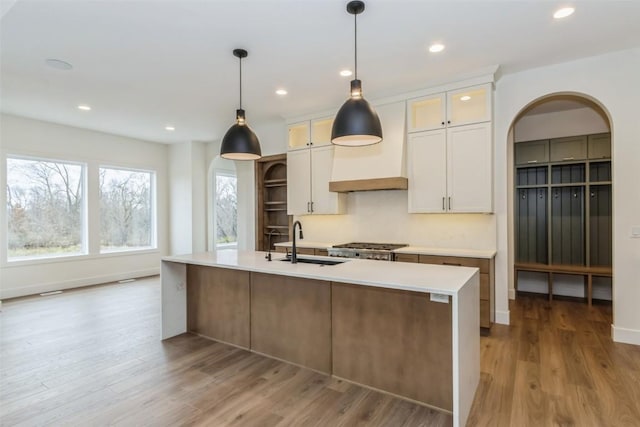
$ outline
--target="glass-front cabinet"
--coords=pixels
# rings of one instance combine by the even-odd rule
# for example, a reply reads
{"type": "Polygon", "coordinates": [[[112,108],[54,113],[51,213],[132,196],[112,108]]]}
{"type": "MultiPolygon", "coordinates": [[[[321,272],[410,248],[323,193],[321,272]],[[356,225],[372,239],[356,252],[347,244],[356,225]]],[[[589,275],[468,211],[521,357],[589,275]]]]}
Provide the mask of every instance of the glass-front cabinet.
{"type": "Polygon", "coordinates": [[[331,132],[334,118],[332,116],[290,124],[288,127],[288,150],[294,150],[327,145],[331,144],[331,132]]]}
{"type": "Polygon", "coordinates": [[[407,102],[408,132],[416,132],[491,121],[492,101],[492,90],[491,83],[449,91],[412,99],[407,102]]]}

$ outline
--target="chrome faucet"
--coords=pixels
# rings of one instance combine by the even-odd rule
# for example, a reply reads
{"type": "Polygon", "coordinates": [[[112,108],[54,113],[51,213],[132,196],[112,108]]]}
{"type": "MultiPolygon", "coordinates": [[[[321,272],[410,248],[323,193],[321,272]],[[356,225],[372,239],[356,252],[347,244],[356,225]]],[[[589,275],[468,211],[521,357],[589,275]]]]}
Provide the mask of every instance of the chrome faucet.
{"type": "Polygon", "coordinates": [[[296,236],[296,226],[299,226],[299,238],[301,239],[305,238],[303,236],[302,226],[300,222],[301,221],[295,221],[292,228],[293,234],[292,250],[291,259],[291,263],[297,263],[297,257],[296,236]]]}
{"type": "Polygon", "coordinates": [[[271,229],[268,235],[268,252],[266,256],[265,254],[265,259],[269,260],[267,261],[272,261],[271,246],[271,238],[274,233],[274,232],[279,235],[281,235],[281,233],[276,229],[271,229]]]}

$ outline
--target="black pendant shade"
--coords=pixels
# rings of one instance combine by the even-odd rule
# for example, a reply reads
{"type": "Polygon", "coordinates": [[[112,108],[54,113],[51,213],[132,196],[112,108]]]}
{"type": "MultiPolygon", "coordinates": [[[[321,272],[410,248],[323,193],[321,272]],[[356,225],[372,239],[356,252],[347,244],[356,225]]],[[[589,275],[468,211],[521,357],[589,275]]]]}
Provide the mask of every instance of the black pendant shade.
{"type": "Polygon", "coordinates": [[[364,3],[361,1],[352,1],[347,4],[347,12],[354,15],[356,41],[355,42],[355,78],[351,82],[351,96],[341,107],[336,116],[333,124],[331,138],[332,143],[336,145],[349,146],[361,146],[370,145],[378,143],[383,139],[381,123],[377,114],[371,105],[363,98],[361,81],[357,77],[357,15],[364,11],[364,3]]]}
{"type": "Polygon", "coordinates": [[[247,51],[242,49],[234,49],[233,54],[240,59],[240,107],[236,112],[236,123],[230,127],[223,138],[220,152],[220,156],[226,159],[235,160],[255,160],[261,158],[261,149],[258,138],[246,123],[245,112],[242,108],[242,75],[241,60],[248,55],[247,51]]]}

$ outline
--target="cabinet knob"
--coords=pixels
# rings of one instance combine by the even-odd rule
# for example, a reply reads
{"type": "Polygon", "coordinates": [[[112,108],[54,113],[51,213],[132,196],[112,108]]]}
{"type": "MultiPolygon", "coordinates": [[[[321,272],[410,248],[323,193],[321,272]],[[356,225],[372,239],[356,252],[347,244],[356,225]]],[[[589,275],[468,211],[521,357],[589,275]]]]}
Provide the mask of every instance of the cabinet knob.
{"type": "Polygon", "coordinates": [[[446,122],[449,124],[451,124],[451,121],[449,120],[446,122]]]}
{"type": "Polygon", "coordinates": [[[444,127],[445,123],[444,120],[443,122],[442,120],[441,125],[443,125],[444,127]]]}

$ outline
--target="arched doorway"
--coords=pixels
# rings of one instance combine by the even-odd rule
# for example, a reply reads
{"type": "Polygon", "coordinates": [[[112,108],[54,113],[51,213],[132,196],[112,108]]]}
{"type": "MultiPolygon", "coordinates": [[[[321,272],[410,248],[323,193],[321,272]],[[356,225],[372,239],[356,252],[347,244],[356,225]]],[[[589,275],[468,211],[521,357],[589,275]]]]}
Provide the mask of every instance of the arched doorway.
{"type": "Polygon", "coordinates": [[[510,170],[508,200],[510,240],[509,252],[513,274],[514,293],[546,294],[550,300],[556,297],[587,300],[612,300],[611,264],[612,260],[612,197],[611,122],[605,108],[596,100],[583,94],[564,93],[549,95],[536,99],[523,108],[512,122],[509,132],[509,160],[510,170]]]}

